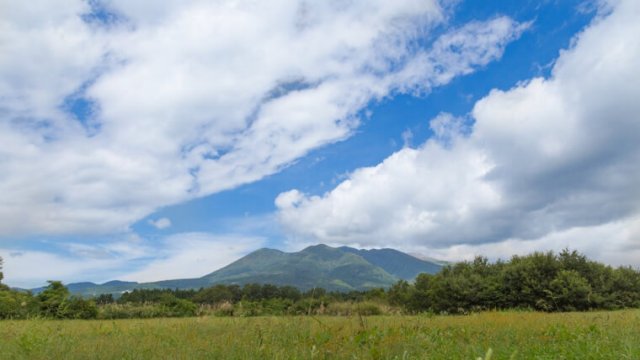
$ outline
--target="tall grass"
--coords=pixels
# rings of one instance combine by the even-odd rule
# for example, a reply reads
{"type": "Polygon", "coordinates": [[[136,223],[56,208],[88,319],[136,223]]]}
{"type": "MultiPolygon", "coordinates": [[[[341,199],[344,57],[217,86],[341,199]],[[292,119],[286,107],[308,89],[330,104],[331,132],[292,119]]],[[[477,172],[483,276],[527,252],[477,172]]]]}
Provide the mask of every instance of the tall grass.
{"type": "Polygon", "coordinates": [[[640,359],[640,310],[625,311],[577,313],[491,312],[462,316],[344,316],[212,317],[158,319],[65,321],[45,320],[0,321],[0,358],[13,359],[221,359],[493,359],[640,359]]]}

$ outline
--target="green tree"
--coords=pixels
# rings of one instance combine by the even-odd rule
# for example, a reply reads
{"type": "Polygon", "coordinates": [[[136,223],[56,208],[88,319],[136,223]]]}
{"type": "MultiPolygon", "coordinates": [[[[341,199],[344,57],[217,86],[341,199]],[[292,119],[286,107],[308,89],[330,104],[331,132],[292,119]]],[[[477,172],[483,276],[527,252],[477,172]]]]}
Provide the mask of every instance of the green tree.
{"type": "Polygon", "coordinates": [[[389,289],[387,296],[388,300],[391,305],[400,306],[407,306],[411,295],[412,287],[406,280],[400,280],[389,289]]]}
{"type": "Polygon", "coordinates": [[[640,272],[637,271],[629,267],[621,267],[613,271],[613,280],[611,283],[610,297],[615,308],[636,308],[640,307],[640,272]]]}
{"type": "Polygon", "coordinates": [[[262,287],[260,284],[254,283],[248,283],[250,284],[245,284],[242,290],[243,295],[241,299],[248,301],[258,301],[261,299],[262,295],[262,287]]]}
{"type": "Polygon", "coordinates": [[[513,308],[534,308],[540,310],[550,310],[549,285],[555,278],[561,266],[556,257],[552,252],[542,253],[538,251],[532,254],[524,257],[514,256],[511,260],[505,267],[502,275],[504,291],[504,295],[506,300],[505,306],[513,308]]]}
{"type": "Polygon", "coordinates": [[[70,291],[59,281],[48,281],[49,284],[37,297],[40,303],[40,308],[42,316],[60,318],[64,317],[62,313],[62,307],[67,299],[70,297],[70,291]]]}
{"type": "Polygon", "coordinates": [[[561,270],[549,286],[550,293],[555,310],[564,311],[587,310],[590,306],[590,297],[592,290],[587,280],[575,270],[561,270]]]}
{"type": "Polygon", "coordinates": [[[225,285],[220,284],[212,287],[202,289],[197,292],[193,299],[195,303],[206,304],[216,304],[226,302],[233,302],[234,296],[233,292],[229,287],[225,285]]]}
{"type": "Polygon", "coordinates": [[[294,302],[299,300],[300,298],[301,300],[302,295],[299,289],[295,287],[291,286],[283,286],[279,288],[279,297],[283,299],[288,299],[294,302]]]}
{"type": "Polygon", "coordinates": [[[436,286],[435,282],[437,281],[436,276],[430,274],[422,273],[416,277],[413,289],[404,289],[401,291],[405,292],[407,298],[405,306],[412,312],[420,312],[434,309],[433,308],[432,293],[436,286]]]}
{"type": "Polygon", "coordinates": [[[110,293],[108,294],[101,294],[95,298],[95,303],[99,305],[103,305],[110,304],[115,302],[115,300],[112,294],[110,293]]]}
{"type": "Polygon", "coordinates": [[[66,299],[60,306],[57,315],[58,318],[76,319],[95,319],[98,314],[98,310],[96,304],[93,300],[86,300],[80,297],[73,296],[66,299]]]}
{"type": "Polygon", "coordinates": [[[11,291],[7,289],[3,290],[0,290],[0,319],[24,319],[29,317],[38,313],[37,303],[31,294],[25,292],[11,291]]]}

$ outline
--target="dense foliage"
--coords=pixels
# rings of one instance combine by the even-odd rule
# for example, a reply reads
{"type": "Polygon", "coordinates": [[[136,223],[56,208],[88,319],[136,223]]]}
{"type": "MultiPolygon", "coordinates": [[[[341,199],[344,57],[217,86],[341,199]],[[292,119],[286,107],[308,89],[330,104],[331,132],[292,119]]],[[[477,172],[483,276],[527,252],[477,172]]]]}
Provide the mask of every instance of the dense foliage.
{"type": "Polygon", "coordinates": [[[640,272],[629,267],[614,268],[589,260],[585,256],[573,251],[564,250],[559,254],[538,252],[524,257],[515,256],[508,262],[489,263],[486,258],[478,257],[474,261],[458,263],[447,267],[435,275],[420,274],[412,285],[401,280],[388,290],[388,299],[390,303],[403,307],[410,312],[463,313],[473,311],[516,308],[546,311],[580,311],[596,309],[640,308],[640,272]]]}
{"type": "Polygon", "coordinates": [[[382,288],[363,291],[329,292],[319,287],[304,292],[292,286],[278,286],[269,284],[219,285],[198,290],[138,289],[120,294],[105,294],[89,299],[71,295],[68,289],[59,281],[50,281],[48,286],[35,296],[28,292],[13,291],[0,283],[0,318],[23,318],[38,317],[64,319],[181,317],[208,314],[220,316],[289,315],[371,315],[403,312],[462,313],[499,309],[527,309],[543,311],[579,311],[602,309],[640,308],[640,272],[629,267],[614,268],[589,260],[579,253],[566,250],[559,253],[535,253],[524,257],[514,256],[511,260],[492,263],[480,256],[473,261],[449,265],[436,274],[420,274],[413,283],[399,281],[386,291],[382,288]]]}

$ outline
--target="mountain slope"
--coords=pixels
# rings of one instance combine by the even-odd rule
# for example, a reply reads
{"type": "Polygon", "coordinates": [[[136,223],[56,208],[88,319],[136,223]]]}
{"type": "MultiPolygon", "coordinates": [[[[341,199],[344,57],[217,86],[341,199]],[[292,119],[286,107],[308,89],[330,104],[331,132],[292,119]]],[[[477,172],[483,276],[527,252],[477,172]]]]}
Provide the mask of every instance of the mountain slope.
{"type": "Polygon", "coordinates": [[[332,290],[350,290],[389,286],[396,282],[397,278],[365,260],[361,256],[323,245],[315,245],[296,253],[286,253],[275,250],[265,249],[259,250],[219,270],[204,276],[210,283],[243,284],[254,282],[261,283],[269,283],[277,285],[292,285],[305,290],[314,287],[321,287],[332,290]]]}
{"type": "MultiPolygon", "coordinates": [[[[137,289],[169,288],[174,289],[195,289],[212,286],[216,284],[231,284],[266,283],[283,286],[290,285],[305,290],[317,287],[338,291],[363,290],[380,287],[389,287],[400,279],[413,280],[417,274],[422,272],[435,273],[441,268],[439,264],[419,259],[393,249],[360,250],[348,247],[334,248],[324,245],[315,245],[298,252],[288,253],[272,249],[261,249],[253,252],[218,270],[199,278],[168,280],[146,283],[111,281],[101,285],[87,282],[68,285],[70,292],[90,296],[105,293],[116,294],[137,289]]],[[[43,289],[32,289],[37,292],[43,289]]]]}
{"type": "Polygon", "coordinates": [[[406,280],[413,280],[419,273],[428,273],[433,274],[439,271],[443,267],[440,264],[433,262],[420,259],[397,250],[387,248],[383,249],[373,249],[369,250],[361,249],[356,249],[348,247],[340,247],[339,249],[343,251],[359,255],[372,264],[381,268],[390,274],[398,278],[406,280]]]}

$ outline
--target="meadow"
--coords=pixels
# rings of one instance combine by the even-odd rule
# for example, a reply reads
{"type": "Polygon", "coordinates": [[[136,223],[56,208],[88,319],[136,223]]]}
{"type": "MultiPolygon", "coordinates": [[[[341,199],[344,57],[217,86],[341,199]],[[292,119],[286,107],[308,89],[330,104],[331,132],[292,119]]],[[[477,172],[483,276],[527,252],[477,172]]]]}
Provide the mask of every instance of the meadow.
{"type": "Polygon", "coordinates": [[[342,316],[205,317],[111,320],[6,320],[0,322],[0,357],[10,359],[230,359],[489,359],[640,359],[640,310],[620,310],[622,311],[554,313],[504,311],[455,316],[435,316],[425,315],[342,316]]]}

